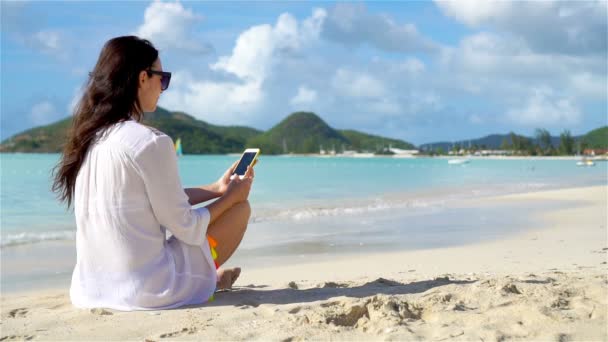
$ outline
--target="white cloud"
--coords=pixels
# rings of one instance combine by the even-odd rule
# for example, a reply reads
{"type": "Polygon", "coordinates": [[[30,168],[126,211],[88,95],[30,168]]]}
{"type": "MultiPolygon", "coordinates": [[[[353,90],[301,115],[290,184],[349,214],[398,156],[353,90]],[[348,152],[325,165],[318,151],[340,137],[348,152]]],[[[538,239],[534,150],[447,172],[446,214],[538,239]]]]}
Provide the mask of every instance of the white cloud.
{"type": "Polygon", "coordinates": [[[241,34],[238,38],[231,55],[220,57],[218,62],[209,66],[214,70],[229,72],[244,80],[248,80],[262,82],[267,76],[272,65],[276,58],[286,52],[293,52],[301,50],[307,45],[315,41],[318,37],[321,24],[326,14],[323,9],[315,9],[311,17],[307,18],[299,25],[296,19],[289,13],[284,13],[280,15],[274,27],[270,25],[260,25],[252,27],[241,34]]]}
{"type": "Polygon", "coordinates": [[[60,60],[65,61],[68,57],[68,53],[66,50],[65,36],[59,31],[55,30],[45,29],[33,33],[19,32],[14,36],[16,40],[28,47],[54,57],[60,60]]]}
{"type": "Polygon", "coordinates": [[[404,112],[411,116],[422,115],[426,115],[430,113],[435,113],[441,111],[445,107],[441,99],[440,95],[432,91],[415,91],[415,90],[408,93],[402,100],[404,104],[404,112]]]}
{"type": "Polygon", "coordinates": [[[553,125],[557,124],[568,125],[580,123],[581,112],[572,99],[566,98],[558,97],[551,88],[543,87],[534,89],[526,104],[519,108],[514,108],[507,111],[506,115],[508,119],[516,123],[528,126],[549,125],[553,125]]]}
{"type": "Polygon", "coordinates": [[[481,124],[485,121],[484,120],[480,115],[475,114],[471,114],[469,117],[469,122],[473,124],[481,124]]]}
{"type": "Polygon", "coordinates": [[[296,107],[310,105],[317,101],[317,93],[315,90],[311,89],[306,86],[299,86],[297,94],[290,100],[291,106],[296,107]]]}
{"type": "Polygon", "coordinates": [[[277,43],[273,39],[273,28],[269,25],[260,25],[251,28],[241,34],[238,38],[231,55],[221,57],[217,63],[210,65],[211,70],[222,70],[233,74],[244,80],[261,82],[265,79],[272,61],[272,56],[277,43]]]}
{"type": "Polygon", "coordinates": [[[301,34],[303,41],[309,41],[318,39],[322,30],[325,21],[327,16],[327,11],[322,8],[314,8],[312,16],[304,20],[302,24],[301,34]]]}
{"type": "Polygon", "coordinates": [[[532,53],[521,41],[505,39],[499,36],[485,32],[480,32],[463,38],[460,44],[456,57],[465,69],[482,73],[487,73],[502,72],[506,66],[516,66],[518,70],[527,69],[531,63],[533,68],[537,67],[539,62],[544,63],[543,56],[532,53]]]}
{"type": "Polygon", "coordinates": [[[57,118],[58,114],[56,108],[51,102],[47,101],[43,101],[34,105],[31,110],[29,114],[29,118],[31,123],[36,126],[43,125],[53,122],[57,118]]]}
{"type": "Polygon", "coordinates": [[[486,26],[500,33],[506,33],[514,35],[524,40],[535,52],[566,54],[570,55],[595,54],[606,56],[608,23],[606,1],[497,1],[477,0],[443,1],[435,0],[436,4],[446,15],[454,18],[472,27],[482,27],[486,26]]]}
{"type": "Polygon", "coordinates": [[[56,51],[61,49],[60,38],[59,33],[54,31],[39,31],[33,35],[33,41],[37,43],[43,49],[47,51],[56,51]]]}
{"type": "MultiPolygon", "coordinates": [[[[376,51],[370,64],[353,50],[344,55],[333,54],[336,39],[320,40],[320,36],[326,35],[330,15],[320,8],[303,21],[288,13],[280,14],[275,22],[253,26],[241,32],[230,51],[211,63],[205,78],[190,69],[175,73],[171,88],[161,97],[161,105],[174,110],[183,110],[203,120],[221,124],[246,124],[261,128],[277,122],[291,109],[314,110],[337,127],[351,127],[361,129],[397,131],[395,127],[438,125],[486,125],[500,121],[491,116],[504,112],[505,123],[533,126],[563,120],[579,124],[583,117],[578,105],[582,96],[600,96],[597,86],[605,79],[605,64],[596,56],[576,56],[536,51],[525,38],[515,35],[484,31],[464,37],[457,46],[442,46],[437,59],[409,55],[388,56],[376,51]],[[558,96],[540,85],[549,84],[560,91],[558,96]],[[525,99],[519,103],[512,99],[525,99]]],[[[361,13],[353,10],[352,17],[345,16],[343,29],[356,31],[361,13]]],[[[364,43],[380,48],[366,40],[358,40],[356,44],[364,43]]]]}
{"type": "Polygon", "coordinates": [[[373,101],[366,106],[368,110],[369,110],[373,113],[385,114],[392,115],[401,113],[402,109],[401,105],[393,99],[387,98],[384,98],[373,101]]]}
{"type": "Polygon", "coordinates": [[[342,95],[357,98],[377,98],[385,96],[387,93],[386,88],[382,81],[364,72],[353,71],[341,68],[337,70],[332,79],[331,84],[335,92],[342,95]]]}
{"type": "Polygon", "coordinates": [[[184,8],[180,2],[164,2],[156,0],[146,8],[144,15],[144,23],[134,32],[138,36],[148,39],[160,49],[178,49],[198,53],[209,53],[213,48],[208,44],[196,40],[193,36],[193,27],[204,19],[201,15],[195,14],[192,10],[184,8]]]}
{"type": "Polygon", "coordinates": [[[220,124],[233,124],[249,120],[264,98],[260,83],[255,81],[243,82],[216,82],[204,80],[196,81],[188,71],[178,71],[173,74],[172,83],[173,88],[161,95],[160,104],[165,107],[174,110],[183,110],[198,118],[220,124]]]}
{"type": "Polygon", "coordinates": [[[299,23],[291,14],[285,13],[279,16],[274,26],[266,24],[254,26],[240,34],[230,55],[219,57],[218,61],[208,66],[212,71],[228,73],[235,76],[237,80],[225,81],[196,80],[189,71],[182,71],[175,74],[172,80],[172,87],[162,97],[161,104],[173,109],[185,110],[201,119],[219,123],[232,124],[236,122],[251,122],[264,102],[265,97],[264,83],[271,74],[273,67],[291,54],[300,52],[318,40],[319,31],[325,16],[325,10],[315,9],[310,17],[299,23]]]}
{"type": "Polygon", "coordinates": [[[367,44],[382,50],[396,52],[423,52],[428,53],[436,51],[437,46],[434,42],[420,34],[414,24],[398,24],[390,17],[386,15],[369,14],[363,4],[352,4],[338,3],[330,12],[327,19],[324,24],[322,36],[329,40],[352,46],[367,44]]]}
{"type": "Polygon", "coordinates": [[[505,93],[516,93],[529,92],[531,88],[539,87],[544,84],[560,84],[562,89],[574,97],[604,99],[606,90],[607,67],[604,58],[600,56],[575,56],[556,54],[541,53],[531,50],[524,40],[510,36],[503,36],[486,32],[480,32],[463,38],[457,47],[445,47],[438,61],[443,74],[441,79],[454,84],[472,94],[478,95],[494,93],[498,97],[504,98],[505,93]]]}
{"type": "Polygon", "coordinates": [[[571,83],[575,90],[582,95],[592,98],[601,100],[606,101],[608,97],[608,82],[605,74],[601,75],[597,74],[593,74],[586,71],[577,73],[573,73],[571,77],[571,83]]]}
{"type": "Polygon", "coordinates": [[[481,23],[507,15],[512,9],[512,3],[505,1],[486,1],[470,0],[448,1],[442,1],[436,0],[435,2],[440,9],[447,15],[452,17],[470,26],[477,26],[481,23]]]}
{"type": "MultiPolygon", "coordinates": [[[[218,43],[218,55],[199,56],[210,47],[200,39],[205,23],[202,14],[212,16],[205,5],[201,11],[189,2],[168,2],[152,1],[142,7],[141,16],[130,31],[145,36],[161,49],[170,49],[174,72],[171,86],[161,97],[160,105],[172,110],[182,110],[204,120],[220,124],[243,124],[265,129],[279,121],[291,110],[314,110],[334,126],[380,133],[416,132],[436,137],[443,128],[450,136],[468,135],[467,127],[476,124],[479,131],[497,123],[504,124],[503,132],[518,124],[531,125],[570,119],[581,123],[570,127],[574,129],[596,125],[598,114],[605,114],[607,70],[604,37],[606,2],[465,2],[437,3],[444,13],[471,27],[465,37],[456,35],[460,42],[450,46],[441,46],[435,31],[426,31],[425,12],[404,4],[395,7],[399,14],[383,14],[359,4],[330,4],[326,9],[316,9],[305,16],[287,13],[257,22],[234,34],[234,24],[204,31],[218,43]],[[400,19],[404,13],[418,24],[400,19]]],[[[98,52],[109,31],[98,27],[91,37],[79,37],[68,31],[43,26],[45,21],[33,16],[29,5],[24,5],[21,17],[3,15],[2,28],[15,26],[7,35],[14,41],[19,28],[18,44],[46,54],[63,51],[86,40],[89,53],[73,60],[85,60],[98,52]]],[[[38,106],[34,112],[31,101],[18,109],[27,122],[31,118],[41,121],[46,117],[71,112],[83,93],[66,87],[68,95],[65,103],[37,100],[38,106]]],[[[65,75],[71,80],[85,76],[91,66],[63,63],[65,75]]],[[[433,23],[443,27],[451,25],[445,17],[433,23]]],[[[50,67],[36,63],[36,70],[50,67]]]]}
{"type": "Polygon", "coordinates": [[[408,58],[403,62],[397,64],[397,71],[402,71],[412,75],[416,75],[421,73],[425,71],[426,69],[425,64],[417,58],[411,57],[409,58],[408,58]]]}
{"type": "Polygon", "coordinates": [[[68,56],[65,32],[44,26],[45,20],[41,20],[40,15],[33,15],[30,11],[34,3],[25,1],[3,1],[1,7],[2,36],[3,44],[5,39],[9,38],[24,46],[57,58],[62,61],[67,60],[68,56]]]}

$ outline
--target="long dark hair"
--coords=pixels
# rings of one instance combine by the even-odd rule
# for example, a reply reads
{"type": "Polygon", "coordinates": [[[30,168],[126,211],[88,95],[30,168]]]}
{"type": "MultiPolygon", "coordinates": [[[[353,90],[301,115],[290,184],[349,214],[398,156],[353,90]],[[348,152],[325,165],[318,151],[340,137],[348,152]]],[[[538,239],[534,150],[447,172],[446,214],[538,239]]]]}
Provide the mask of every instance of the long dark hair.
{"type": "Polygon", "coordinates": [[[76,178],[89,148],[96,136],[97,132],[103,131],[118,122],[127,120],[131,118],[139,122],[143,119],[143,111],[138,99],[138,91],[139,73],[151,67],[158,57],[158,50],[147,40],[132,36],[124,36],[111,39],[103,47],[93,71],[91,72],[82,97],[75,108],[71,128],[68,133],[62,156],[59,162],[53,170],[54,178],[52,189],[57,194],[60,201],[66,202],[68,209],[73,202],[76,178]]]}

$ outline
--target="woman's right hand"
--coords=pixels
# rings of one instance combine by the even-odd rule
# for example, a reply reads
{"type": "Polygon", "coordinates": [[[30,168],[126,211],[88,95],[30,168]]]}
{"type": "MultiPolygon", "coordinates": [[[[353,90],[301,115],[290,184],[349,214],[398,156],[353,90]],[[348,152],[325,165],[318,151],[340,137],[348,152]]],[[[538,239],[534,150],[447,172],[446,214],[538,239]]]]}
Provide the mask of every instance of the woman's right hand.
{"type": "Polygon", "coordinates": [[[240,177],[236,176],[229,183],[224,196],[228,199],[234,204],[242,202],[247,200],[248,198],[252,183],[253,183],[254,174],[253,167],[249,166],[242,180],[240,177]]]}

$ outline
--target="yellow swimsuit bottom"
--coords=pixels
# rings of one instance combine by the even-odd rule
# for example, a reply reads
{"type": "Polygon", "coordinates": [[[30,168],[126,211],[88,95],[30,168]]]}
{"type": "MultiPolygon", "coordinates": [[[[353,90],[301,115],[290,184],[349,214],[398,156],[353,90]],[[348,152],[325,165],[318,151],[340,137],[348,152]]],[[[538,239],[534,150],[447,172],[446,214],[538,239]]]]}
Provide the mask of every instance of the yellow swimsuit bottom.
{"type": "MultiPolygon", "coordinates": [[[[207,235],[207,239],[209,243],[211,254],[217,271],[218,268],[219,270],[219,265],[217,261],[217,252],[215,248],[218,246],[217,241],[214,239],[209,235],[207,235]]],[[[214,296],[213,294],[209,297],[208,301],[210,302],[214,300],[214,296]]]]}

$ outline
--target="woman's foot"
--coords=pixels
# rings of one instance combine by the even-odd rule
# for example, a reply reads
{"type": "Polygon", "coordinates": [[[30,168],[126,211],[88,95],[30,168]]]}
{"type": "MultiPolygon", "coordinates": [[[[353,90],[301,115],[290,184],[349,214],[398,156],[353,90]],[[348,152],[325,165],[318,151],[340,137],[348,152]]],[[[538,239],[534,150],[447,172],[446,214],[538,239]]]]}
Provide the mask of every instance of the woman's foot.
{"type": "Polygon", "coordinates": [[[235,283],[239,276],[242,268],[236,267],[235,268],[225,269],[217,269],[217,290],[224,290],[231,289],[233,284],[235,283]]]}

